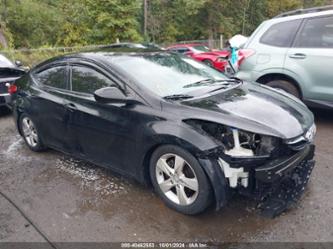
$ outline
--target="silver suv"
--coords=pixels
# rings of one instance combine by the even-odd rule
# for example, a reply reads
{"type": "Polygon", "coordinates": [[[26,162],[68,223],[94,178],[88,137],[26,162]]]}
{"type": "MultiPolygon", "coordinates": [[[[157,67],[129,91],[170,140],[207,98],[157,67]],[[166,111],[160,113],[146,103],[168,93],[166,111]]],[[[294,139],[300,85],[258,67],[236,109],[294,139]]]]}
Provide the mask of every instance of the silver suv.
{"type": "Polygon", "coordinates": [[[324,7],[314,8],[289,12],[282,14],[270,20],[264,21],[254,32],[248,40],[241,51],[244,57],[240,61],[240,66],[239,71],[236,76],[244,80],[253,81],[286,91],[301,99],[309,105],[317,105],[329,107],[333,107],[333,6],[326,6],[324,7]]]}

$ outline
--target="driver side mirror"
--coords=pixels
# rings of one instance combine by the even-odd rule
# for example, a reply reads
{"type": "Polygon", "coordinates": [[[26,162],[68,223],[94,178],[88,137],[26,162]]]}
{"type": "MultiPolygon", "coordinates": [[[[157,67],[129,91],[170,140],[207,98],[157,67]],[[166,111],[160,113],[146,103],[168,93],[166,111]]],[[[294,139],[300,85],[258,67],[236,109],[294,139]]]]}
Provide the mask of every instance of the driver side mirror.
{"type": "Polygon", "coordinates": [[[126,96],[119,88],[115,87],[107,87],[96,90],[94,93],[95,100],[102,103],[128,103],[135,102],[135,100],[131,98],[126,96]]]}

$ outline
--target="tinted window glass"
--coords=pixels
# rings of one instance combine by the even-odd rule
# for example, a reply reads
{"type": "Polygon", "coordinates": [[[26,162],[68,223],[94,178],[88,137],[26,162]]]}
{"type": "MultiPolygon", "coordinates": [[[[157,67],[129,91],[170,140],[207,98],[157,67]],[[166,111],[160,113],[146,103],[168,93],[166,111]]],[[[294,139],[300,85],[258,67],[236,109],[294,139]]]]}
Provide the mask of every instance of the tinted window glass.
{"type": "Polygon", "coordinates": [[[113,85],[115,85],[111,80],[101,73],[100,73],[93,69],[87,67],[81,66],[73,66],[72,69],[72,90],[74,91],[88,93],[93,93],[97,90],[101,88],[107,87],[113,85]]]}
{"type": "Polygon", "coordinates": [[[182,47],[178,47],[176,48],[172,48],[171,51],[181,53],[189,52],[190,50],[187,48],[182,47]]]}
{"type": "Polygon", "coordinates": [[[329,17],[312,19],[307,20],[302,30],[299,35],[295,44],[295,47],[299,47],[320,48],[333,48],[333,16],[329,17]]]}
{"type": "Polygon", "coordinates": [[[182,48],[178,50],[180,54],[181,53],[185,53],[190,51],[190,49],[186,48],[182,48]]]}
{"type": "Polygon", "coordinates": [[[67,88],[66,79],[66,66],[57,66],[45,70],[38,73],[35,76],[38,82],[42,83],[42,84],[58,88],[65,89],[67,88]]]}
{"type": "Polygon", "coordinates": [[[301,20],[297,20],[293,21],[289,21],[275,24],[270,27],[263,35],[260,40],[261,43],[274,46],[283,47],[287,47],[291,46],[294,37],[296,33],[301,20]]]}

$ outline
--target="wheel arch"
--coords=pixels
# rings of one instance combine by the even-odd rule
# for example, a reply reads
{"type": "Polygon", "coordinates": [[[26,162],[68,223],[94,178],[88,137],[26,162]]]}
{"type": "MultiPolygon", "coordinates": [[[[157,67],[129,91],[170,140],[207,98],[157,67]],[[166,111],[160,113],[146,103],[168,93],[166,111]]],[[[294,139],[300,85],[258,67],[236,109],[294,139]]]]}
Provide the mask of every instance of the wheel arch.
{"type": "Polygon", "coordinates": [[[286,74],[280,73],[268,73],[259,77],[256,81],[257,82],[262,84],[266,84],[271,81],[276,80],[284,80],[289,82],[295,86],[299,92],[302,100],[303,98],[303,92],[301,87],[297,80],[296,80],[292,77],[286,74]]]}
{"type": "Polygon", "coordinates": [[[13,112],[15,118],[15,122],[17,129],[17,130],[22,137],[23,135],[19,122],[20,122],[21,115],[22,117],[23,112],[20,111],[16,109],[15,111],[14,109],[14,114],[13,112]]]}
{"type": "Polygon", "coordinates": [[[150,173],[149,169],[151,157],[155,150],[162,146],[169,145],[173,145],[178,146],[186,150],[190,153],[197,159],[208,179],[209,183],[211,186],[213,191],[212,196],[217,210],[221,209],[226,204],[228,200],[230,195],[225,177],[223,172],[221,168],[219,167],[218,162],[208,158],[198,158],[194,151],[185,147],[185,148],[176,141],[173,142],[169,141],[168,142],[164,142],[151,146],[145,155],[143,161],[143,170],[144,184],[149,187],[152,186],[150,173]]]}
{"type": "Polygon", "coordinates": [[[141,169],[139,173],[142,175],[143,183],[148,186],[151,186],[150,174],[149,173],[149,168],[151,157],[155,150],[161,146],[170,145],[178,146],[186,150],[194,156],[196,157],[196,156],[201,150],[195,146],[190,142],[171,135],[160,135],[160,136],[149,139],[151,141],[155,141],[155,142],[149,145],[145,150],[144,155],[142,161],[142,165],[141,169]]]}

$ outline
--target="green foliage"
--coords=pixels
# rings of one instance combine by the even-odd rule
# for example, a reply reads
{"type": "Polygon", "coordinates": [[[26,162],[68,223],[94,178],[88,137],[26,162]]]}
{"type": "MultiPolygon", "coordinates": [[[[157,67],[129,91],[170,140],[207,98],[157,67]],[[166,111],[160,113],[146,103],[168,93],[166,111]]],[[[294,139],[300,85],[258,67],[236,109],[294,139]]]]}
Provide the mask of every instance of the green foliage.
{"type": "Polygon", "coordinates": [[[227,38],[237,33],[248,35],[264,20],[285,11],[300,8],[304,8],[328,4],[333,4],[333,0],[203,0],[147,0],[148,5],[147,22],[147,33],[143,37],[143,0],[24,0],[0,0],[0,19],[1,31],[4,35],[11,48],[36,48],[46,46],[79,46],[93,44],[108,44],[113,43],[117,40],[138,42],[144,40],[160,43],[170,43],[178,40],[215,39],[222,35],[227,38]]]}
{"type": "Polygon", "coordinates": [[[9,29],[7,28],[5,23],[0,21],[0,49],[5,49],[7,45],[7,48],[12,48],[13,46],[13,37],[9,29]]]}
{"type": "Polygon", "coordinates": [[[20,0],[22,1],[8,0],[8,10],[5,22],[6,22],[7,26],[11,31],[14,39],[13,42],[15,47],[38,47],[47,44],[55,44],[56,42],[59,25],[61,22],[61,16],[58,15],[56,7],[50,5],[41,0],[20,0]]]}
{"type": "Polygon", "coordinates": [[[102,0],[98,1],[92,0],[71,0],[73,1],[62,0],[59,4],[62,8],[62,12],[65,17],[57,43],[61,45],[69,46],[74,45],[97,44],[103,44],[114,43],[116,39],[134,41],[139,41],[141,38],[139,32],[139,25],[135,16],[140,7],[135,1],[129,0],[102,0]]]}

